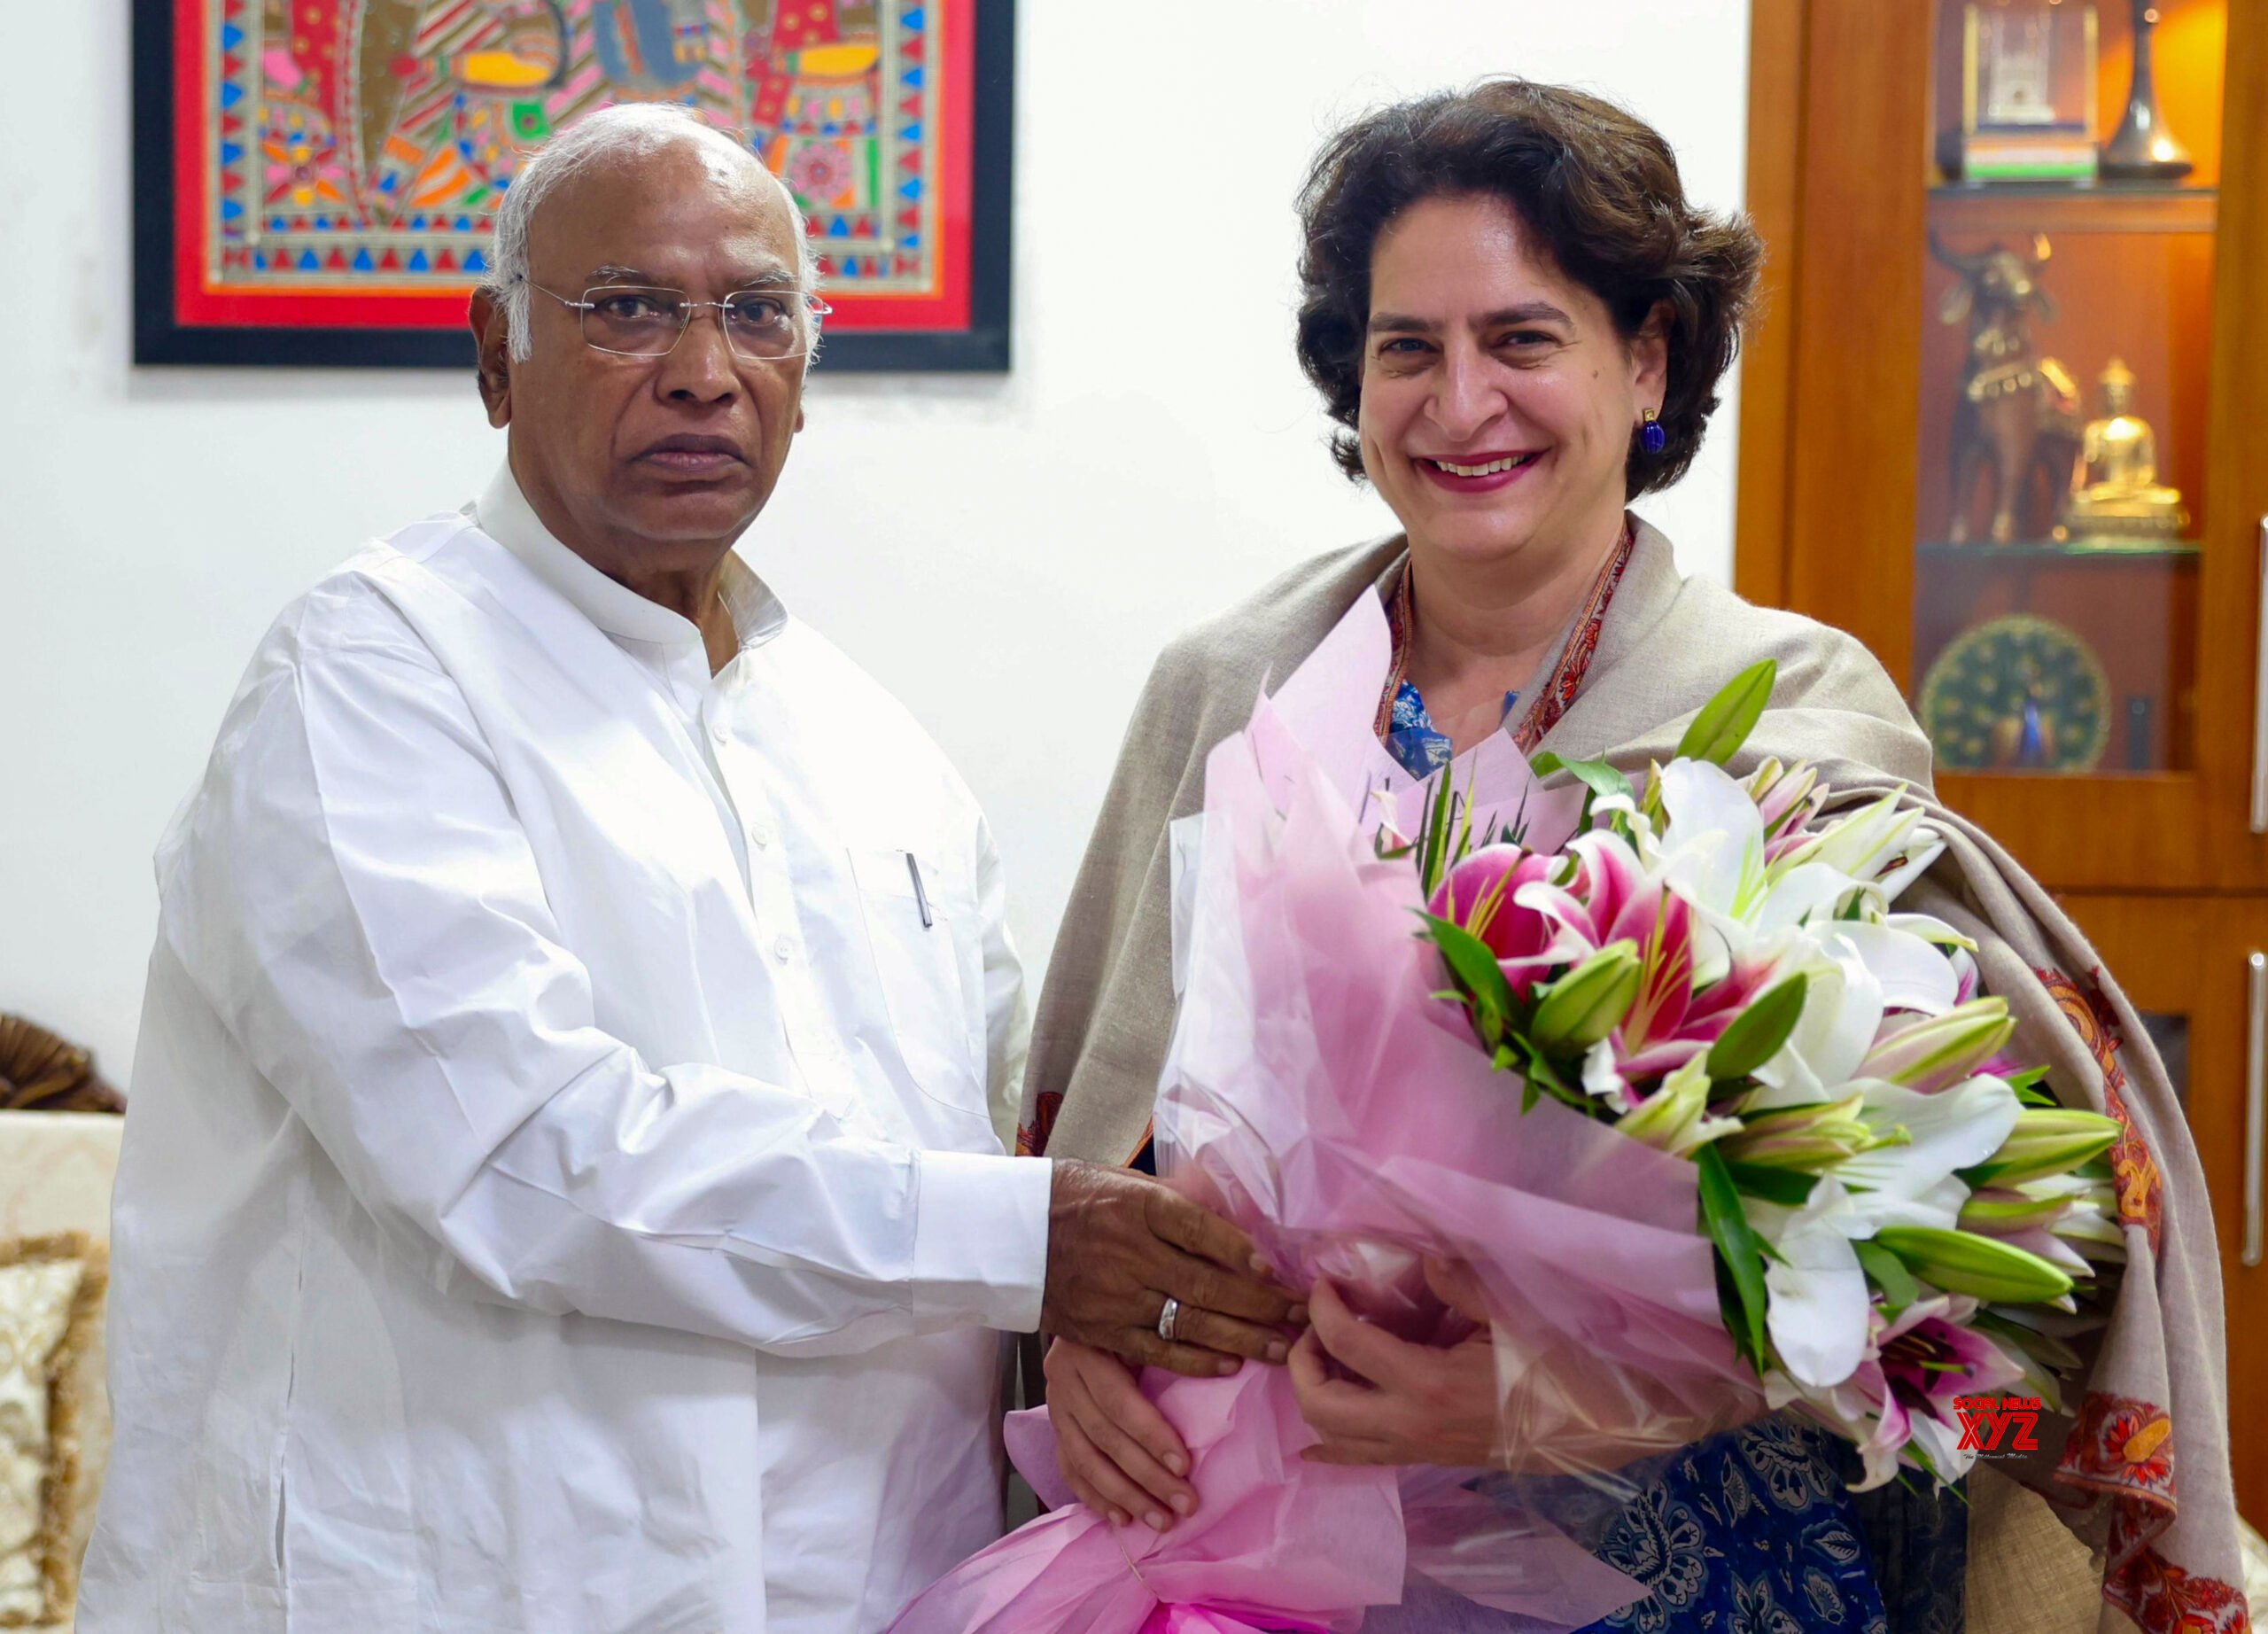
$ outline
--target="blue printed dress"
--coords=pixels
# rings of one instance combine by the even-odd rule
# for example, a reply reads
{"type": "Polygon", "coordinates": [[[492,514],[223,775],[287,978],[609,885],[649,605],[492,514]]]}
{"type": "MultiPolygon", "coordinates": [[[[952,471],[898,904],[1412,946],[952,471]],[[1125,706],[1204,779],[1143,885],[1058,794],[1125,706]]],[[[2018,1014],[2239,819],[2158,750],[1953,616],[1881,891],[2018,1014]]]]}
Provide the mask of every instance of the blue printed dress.
{"type": "MultiPolygon", "coordinates": [[[[1869,1544],[1869,1521],[1878,1536],[1897,1538],[1901,1566],[1915,1532],[1909,1512],[1914,1502],[1930,1504],[1932,1518],[1956,1501],[1921,1499],[1891,1487],[1892,1498],[1865,1506],[1847,1490],[1855,1459],[1818,1429],[1778,1415],[1689,1446],[1612,1519],[1595,1547],[1600,1558],[1647,1588],[1649,1594],[1592,1625],[1587,1634],[1804,1634],[1815,1630],[1860,1634],[1960,1634],[1960,1572],[1953,1570],[1948,1599],[1942,1523],[1922,1543],[1915,1597],[1899,1597],[1900,1616],[1892,1622],[1869,1544]]],[[[1452,742],[1434,728],[1418,687],[1404,678],[1396,685],[1383,736],[1389,751],[1411,775],[1425,778],[1453,758],[1452,742]]],[[[1506,694],[1503,713],[1510,720],[1518,695],[1506,694]]]]}

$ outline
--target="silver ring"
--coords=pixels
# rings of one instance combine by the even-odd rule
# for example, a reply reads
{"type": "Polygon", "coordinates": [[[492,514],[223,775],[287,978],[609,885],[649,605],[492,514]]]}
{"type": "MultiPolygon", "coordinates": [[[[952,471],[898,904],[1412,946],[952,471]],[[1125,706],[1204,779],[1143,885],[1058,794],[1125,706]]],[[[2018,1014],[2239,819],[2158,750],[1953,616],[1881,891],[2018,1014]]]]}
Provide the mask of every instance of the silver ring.
{"type": "Polygon", "coordinates": [[[1157,1332],[1161,1339],[1169,1343],[1176,1342],[1176,1330],[1182,1303],[1176,1297],[1168,1296],[1157,1324],[1157,1332]]]}

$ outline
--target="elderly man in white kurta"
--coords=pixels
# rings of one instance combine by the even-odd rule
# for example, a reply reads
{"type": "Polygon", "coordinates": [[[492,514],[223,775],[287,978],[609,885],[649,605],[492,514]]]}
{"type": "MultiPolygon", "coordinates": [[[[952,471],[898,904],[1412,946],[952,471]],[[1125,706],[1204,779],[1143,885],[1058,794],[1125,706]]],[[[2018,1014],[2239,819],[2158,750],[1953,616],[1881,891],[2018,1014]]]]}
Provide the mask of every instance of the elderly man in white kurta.
{"type": "Polygon", "coordinates": [[[797,427],[819,306],[792,201],[741,147],[673,110],[600,114],[524,167],[501,216],[493,280],[472,312],[491,424],[509,428],[509,463],[471,507],[413,525],[327,577],[270,629],[227,716],[208,770],[159,851],[161,912],[117,1194],[111,1331],[116,1447],[82,1594],[82,1634],[864,1634],[998,1529],[1000,1334],[1041,1325],[1191,1372],[1280,1355],[1289,1304],[1258,1279],[1243,1238],[1143,1178],[1002,1154],[1023,1045],[1023,1008],[992,840],[969,791],[903,708],[780,603],[730,548],[768,497],[797,427]]]}

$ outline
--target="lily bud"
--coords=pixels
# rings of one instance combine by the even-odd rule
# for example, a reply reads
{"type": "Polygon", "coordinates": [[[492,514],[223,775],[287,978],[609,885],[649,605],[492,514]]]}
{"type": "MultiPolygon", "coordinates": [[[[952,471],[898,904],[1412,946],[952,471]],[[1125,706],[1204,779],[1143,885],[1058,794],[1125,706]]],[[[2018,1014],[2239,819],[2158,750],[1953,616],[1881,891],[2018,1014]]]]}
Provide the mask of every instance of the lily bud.
{"type": "Polygon", "coordinates": [[[2073,1286],[2071,1276],[2039,1256],[2007,1242],[1962,1231],[1897,1225],[1878,1229],[1873,1240],[1896,1256],[1915,1276],[1946,1292],[1969,1295],[1989,1303],[2035,1303],[2067,1297],[2073,1286]]]}
{"type": "Polygon", "coordinates": [[[1767,834],[1771,835],[1785,822],[1790,827],[1798,826],[1808,813],[1801,810],[1817,785],[1817,769],[1806,762],[1789,768],[1775,757],[1762,763],[1746,782],[1746,790],[1757,805],[1767,834]]]}
{"type": "Polygon", "coordinates": [[[1787,868],[1804,862],[1821,862],[1860,881],[1874,881],[1891,860],[1898,857],[1922,829],[1925,813],[1919,806],[1903,806],[1903,790],[1835,819],[1803,844],[1787,852],[1777,865],[1787,868]]]}
{"type": "Polygon", "coordinates": [[[2054,1204],[2057,1210],[2036,1221],[2064,1245],[2087,1245],[2079,1250],[2090,1260],[2123,1258],[2124,1233],[2117,1214],[2116,1186],[2109,1179],[2067,1172],[2019,1183],[2009,1191],[1988,1194],[2022,1197],[2039,1205],[2054,1204]]]}
{"type": "Polygon", "coordinates": [[[1854,1076],[1888,1082],[1924,1093],[1935,1093],[1966,1081],[2012,1037],[2016,1024],[2004,999],[1991,997],[1974,1000],[1938,1016],[1916,1021],[1877,1039],[1854,1076]]]}
{"type": "Polygon", "coordinates": [[[2014,1131],[1992,1158],[1961,1175],[1972,1187],[2005,1187],[2066,1172],[2105,1152],[2119,1138],[2120,1127],[2114,1118],[2091,1112],[2060,1109],[2027,1109],[2018,1115],[2014,1131]]]}
{"type": "Polygon", "coordinates": [[[1871,1129],[1858,1115],[1864,1097],[1855,1094],[1839,1101],[1815,1104],[1767,1113],[1746,1119],[1739,1134],[1727,1138],[1720,1146],[1728,1159],[1752,1165],[1819,1173],[1873,1144],[1871,1129]]]}
{"type": "Polygon", "coordinates": [[[2071,1199],[2062,1196],[2033,1197],[2017,1190],[1992,1187],[1974,1192],[1963,1204],[1957,1220],[1961,1229],[1987,1235],[2003,1236],[2052,1225],[2072,1207],[2071,1199]]]}
{"type": "Polygon", "coordinates": [[[1542,992],[1530,1031],[1531,1040],[1548,1055],[1584,1053],[1606,1038],[1628,1013],[1637,996],[1643,970],[1635,943],[1623,939],[1599,950],[1542,992]]]}
{"type": "Polygon", "coordinates": [[[1737,1118],[1708,1117],[1707,1106],[1712,1080],[1697,1057],[1673,1072],[1654,1093],[1614,1124],[1620,1132],[1672,1155],[1682,1155],[1724,1135],[1736,1132],[1742,1127],[1737,1118]]]}

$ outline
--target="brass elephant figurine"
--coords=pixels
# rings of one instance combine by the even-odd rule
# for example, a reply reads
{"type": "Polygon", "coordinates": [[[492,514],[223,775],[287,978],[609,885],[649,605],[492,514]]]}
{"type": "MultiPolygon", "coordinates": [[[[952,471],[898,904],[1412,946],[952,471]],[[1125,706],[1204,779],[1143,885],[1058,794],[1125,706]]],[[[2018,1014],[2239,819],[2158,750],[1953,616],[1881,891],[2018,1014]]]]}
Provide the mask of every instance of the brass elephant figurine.
{"type": "Polygon", "coordinates": [[[1969,514],[1980,472],[1991,469],[1992,504],[1989,534],[1994,543],[2008,543],[2018,536],[2019,518],[2036,474],[2047,477],[2047,499],[2041,524],[2024,531],[2045,535],[2073,464],[2080,431],[2082,399],[2071,375],[2058,360],[2038,353],[2029,329],[2033,315],[2053,323],[2056,308],[2038,276],[2052,253],[2046,235],[2034,233],[2028,252],[2000,246],[1972,254],[1952,253],[1931,234],[1930,253],[1961,277],[1940,306],[1940,320],[1947,324],[1969,323],[1969,350],[1953,424],[1950,540],[1965,543],[1969,534],[1969,514]]]}

